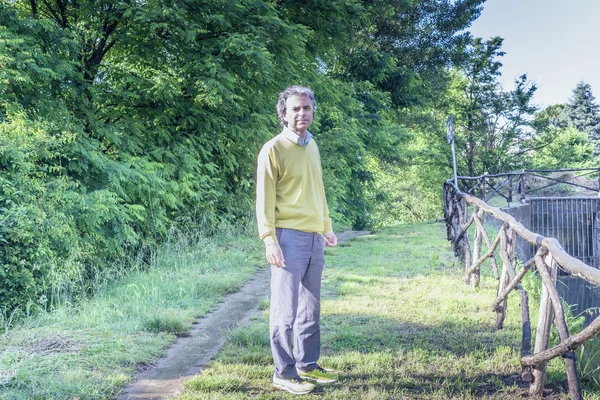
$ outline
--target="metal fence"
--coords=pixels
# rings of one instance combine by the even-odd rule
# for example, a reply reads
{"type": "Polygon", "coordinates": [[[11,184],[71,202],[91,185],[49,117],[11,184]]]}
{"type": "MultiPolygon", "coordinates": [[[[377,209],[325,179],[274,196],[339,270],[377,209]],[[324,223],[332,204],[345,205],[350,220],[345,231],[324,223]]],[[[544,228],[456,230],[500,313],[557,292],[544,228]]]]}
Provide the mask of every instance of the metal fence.
{"type": "Polygon", "coordinates": [[[596,229],[596,216],[600,208],[600,198],[556,198],[528,198],[527,200],[531,205],[531,230],[542,236],[556,238],[568,254],[595,268],[599,268],[599,263],[595,240],[597,234],[596,229]]]}

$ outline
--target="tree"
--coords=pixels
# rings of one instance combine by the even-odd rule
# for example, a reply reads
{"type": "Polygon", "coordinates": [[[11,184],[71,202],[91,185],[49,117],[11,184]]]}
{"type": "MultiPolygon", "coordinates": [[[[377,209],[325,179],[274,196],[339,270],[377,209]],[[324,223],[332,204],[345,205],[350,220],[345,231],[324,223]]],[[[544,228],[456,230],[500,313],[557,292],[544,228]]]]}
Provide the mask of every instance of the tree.
{"type": "MultiPolygon", "coordinates": [[[[13,0],[0,3],[0,133],[10,132],[0,137],[0,219],[6,222],[0,229],[0,271],[13,271],[0,281],[10,292],[0,292],[0,304],[36,304],[49,265],[77,265],[72,274],[89,278],[103,271],[104,263],[162,241],[174,224],[192,224],[200,220],[210,227],[251,218],[256,155],[261,144],[279,130],[273,109],[277,93],[292,82],[315,87],[319,104],[313,130],[322,152],[327,195],[335,222],[359,228],[372,226],[376,204],[386,201],[385,192],[396,197],[407,211],[398,221],[431,216],[436,195],[416,162],[427,161],[435,168],[444,163],[441,143],[431,143],[426,132],[436,121],[409,133],[407,113],[425,115],[433,101],[446,95],[451,76],[449,68],[470,55],[464,51],[471,37],[465,30],[479,14],[483,0],[320,0],[302,1],[280,0],[13,0]],[[394,192],[392,179],[377,186],[377,175],[401,171],[411,165],[405,188],[418,188],[409,196],[394,192]],[[417,203],[427,197],[426,207],[417,203]],[[429,196],[419,196],[427,188],[429,196]]],[[[440,177],[447,167],[441,167],[434,175],[440,177]]]]}
{"type": "Polygon", "coordinates": [[[496,173],[515,169],[522,165],[523,155],[528,151],[527,146],[531,132],[530,126],[533,115],[537,109],[531,102],[536,89],[536,85],[530,82],[525,74],[515,80],[515,89],[506,92],[497,81],[501,74],[500,69],[502,65],[498,58],[504,55],[501,38],[496,37],[486,41],[476,38],[468,50],[469,55],[454,76],[454,93],[453,102],[450,107],[455,117],[457,137],[456,142],[468,174],[474,176],[484,173],[496,173]]]}
{"type": "Polygon", "coordinates": [[[567,116],[569,125],[582,132],[584,132],[595,145],[596,149],[594,154],[600,154],[600,106],[596,103],[595,98],[592,93],[592,89],[590,85],[582,81],[577,84],[567,105],[567,116]]]}
{"type": "Polygon", "coordinates": [[[590,139],[587,134],[570,125],[568,116],[569,106],[564,103],[550,106],[536,113],[535,117],[532,123],[533,133],[527,146],[529,150],[527,154],[527,164],[529,168],[546,169],[592,167],[597,166],[597,161],[594,156],[595,145],[590,139]]]}
{"type": "Polygon", "coordinates": [[[543,144],[538,146],[536,150],[531,153],[531,167],[541,169],[578,168],[597,167],[598,163],[594,156],[594,145],[587,136],[586,134],[572,127],[555,130],[552,134],[551,140],[546,138],[543,144]]]}
{"type": "Polygon", "coordinates": [[[365,11],[359,27],[346,45],[339,48],[335,58],[328,59],[328,65],[332,73],[350,82],[367,81],[373,84],[377,89],[390,94],[393,107],[409,107],[426,103],[439,94],[438,80],[446,80],[447,70],[464,56],[464,49],[471,39],[470,33],[466,29],[480,14],[484,0],[419,0],[415,1],[397,0],[361,1],[365,11]]]}

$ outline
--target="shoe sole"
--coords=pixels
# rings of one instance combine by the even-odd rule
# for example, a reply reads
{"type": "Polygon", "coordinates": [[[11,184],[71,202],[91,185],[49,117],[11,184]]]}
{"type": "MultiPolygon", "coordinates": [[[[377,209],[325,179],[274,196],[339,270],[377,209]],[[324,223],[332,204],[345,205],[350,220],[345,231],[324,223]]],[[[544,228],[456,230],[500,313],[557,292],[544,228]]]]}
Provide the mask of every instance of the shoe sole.
{"type": "Polygon", "coordinates": [[[294,391],[288,388],[278,384],[274,383],[272,383],[273,387],[274,387],[279,390],[285,391],[293,394],[300,395],[308,394],[314,390],[314,388],[310,389],[312,390],[304,391],[294,391]]]}
{"type": "Polygon", "coordinates": [[[307,376],[300,375],[301,378],[305,380],[309,380],[314,382],[322,384],[333,383],[337,381],[338,381],[338,379],[320,380],[320,379],[307,376]]]}

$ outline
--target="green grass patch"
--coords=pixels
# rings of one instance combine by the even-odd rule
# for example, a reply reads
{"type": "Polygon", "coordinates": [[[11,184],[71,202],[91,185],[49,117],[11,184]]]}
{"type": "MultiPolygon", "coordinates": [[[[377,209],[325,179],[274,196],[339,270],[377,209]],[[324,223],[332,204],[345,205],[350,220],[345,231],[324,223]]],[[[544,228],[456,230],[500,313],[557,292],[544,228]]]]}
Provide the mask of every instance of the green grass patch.
{"type": "MultiPolygon", "coordinates": [[[[67,297],[50,311],[14,324],[0,336],[0,399],[112,399],[124,385],[133,378],[140,367],[156,360],[178,335],[186,335],[195,320],[213,308],[224,295],[238,290],[264,262],[260,242],[253,238],[230,234],[210,239],[197,234],[188,234],[169,241],[152,255],[150,266],[121,274],[119,280],[98,282],[95,296],[74,305],[67,297]]],[[[232,389],[244,386],[242,381],[217,377],[212,385],[208,383],[202,387],[209,392],[211,387],[226,387],[232,389]]],[[[250,339],[240,342],[248,346],[250,339]]]]}
{"type": "MultiPolygon", "coordinates": [[[[370,235],[354,239],[346,246],[327,249],[327,263],[323,280],[322,319],[322,349],[321,364],[342,371],[342,379],[334,384],[319,386],[309,397],[328,399],[425,399],[521,398],[528,392],[528,384],[520,380],[520,316],[518,296],[511,295],[504,329],[497,332],[493,330],[495,315],[489,309],[496,292],[496,282],[489,271],[483,270],[480,289],[463,284],[463,269],[450,252],[443,225],[435,222],[385,228],[370,235]]],[[[192,379],[177,399],[279,399],[296,397],[271,388],[273,369],[267,336],[268,328],[268,310],[250,325],[232,332],[227,344],[199,375],[192,379]],[[223,381],[222,388],[214,383],[223,381]]],[[[552,379],[548,387],[554,399],[566,398],[564,373],[558,368],[551,366],[549,371],[552,379]]],[[[597,393],[586,388],[586,398],[599,398],[597,393]]]]}
{"type": "MultiPolygon", "coordinates": [[[[390,227],[353,240],[344,246],[327,249],[327,263],[323,280],[322,321],[322,364],[342,371],[342,380],[330,385],[319,385],[311,397],[330,399],[425,399],[522,398],[529,386],[519,379],[520,314],[517,296],[511,295],[505,329],[498,332],[493,330],[495,315],[489,311],[497,286],[487,266],[483,266],[481,286],[478,290],[463,283],[463,270],[450,252],[443,225],[434,222],[390,227]]],[[[74,305],[66,300],[50,312],[14,324],[0,338],[0,399],[112,399],[142,365],[154,362],[177,335],[185,335],[194,320],[209,311],[223,295],[238,290],[263,262],[262,246],[255,240],[244,237],[221,238],[217,241],[199,237],[186,237],[166,245],[154,255],[149,269],[124,274],[119,281],[102,283],[94,297],[74,305]]],[[[264,313],[247,325],[227,332],[227,344],[199,375],[189,381],[178,399],[279,399],[296,397],[273,389],[271,383],[273,369],[268,337],[268,301],[267,297],[259,304],[264,313]]],[[[584,393],[586,399],[600,399],[600,392],[593,383],[597,380],[597,349],[591,346],[586,347],[584,393]]],[[[548,367],[548,389],[552,399],[567,398],[564,371],[561,360],[554,360],[548,367]]],[[[538,286],[533,276],[524,284],[530,289],[538,286]]],[[[536,309],[532,306],[532,321],[536,321],[536,309]]]]}

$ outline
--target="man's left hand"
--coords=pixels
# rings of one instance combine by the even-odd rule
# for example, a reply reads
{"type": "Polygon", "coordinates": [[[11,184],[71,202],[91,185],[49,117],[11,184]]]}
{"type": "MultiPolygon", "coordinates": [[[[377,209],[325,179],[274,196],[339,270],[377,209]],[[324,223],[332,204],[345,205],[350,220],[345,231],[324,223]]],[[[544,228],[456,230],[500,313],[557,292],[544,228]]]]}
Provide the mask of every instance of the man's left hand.
{"type": "Polygon", "coordinates": [[[329,247],[333,247],[337,246],[337,239],[336,235],[332,232],[329,232],[323,235],[324,239],[324,242],[325,246],[329,247]]]}

